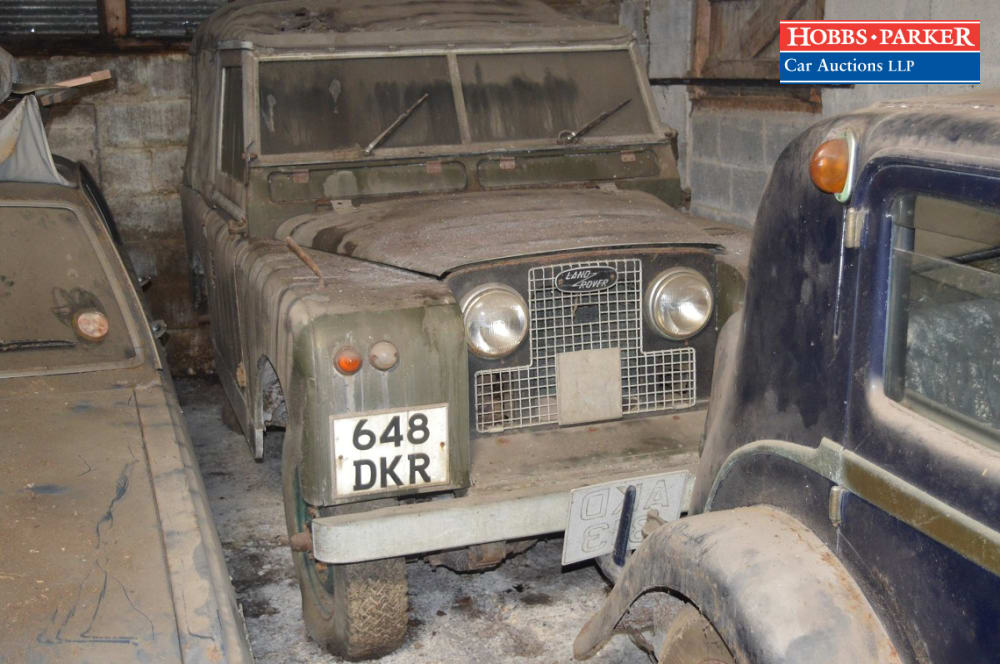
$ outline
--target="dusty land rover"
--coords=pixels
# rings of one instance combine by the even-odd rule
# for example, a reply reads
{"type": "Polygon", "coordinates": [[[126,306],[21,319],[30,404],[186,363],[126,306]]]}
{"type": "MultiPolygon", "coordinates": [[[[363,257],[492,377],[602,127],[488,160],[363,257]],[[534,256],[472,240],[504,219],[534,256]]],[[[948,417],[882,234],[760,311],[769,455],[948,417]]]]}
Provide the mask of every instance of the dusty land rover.
{"type": "Polygon", "coordinates": [[[571,20],[532,0],[444,2],[235,2],[203,24],[193,44],[195,92],[182,204],[196,290],[210,311],[219,377],[254,454],[262,456],[266,427],[284,427],[283,476],[286,516],[308,632],[316,640],[349,657],[378,656],[401,643],[407,623],[405,556],[432,554],[431,562],[466,571],[495,565],[530,538],[567,530],[566,563],[609,553],[623,497],[617,488],[626,477],[639,487],[637,506],[676,516],[684,509],[703,427],[718,328],[739,305],[743,292],[741,231],[696,220],[672,208],[681,198],[670,135],[661,128],[630,35],[620,27],[571,20]]]}
{"type": "Polygon", "coordinates": [[[708,427],[691,507],[697,514],[657,527],[630,560],[612,594],[576,640],[575,651],[582,658],[596,651],[635,599],[652,589],[675,592],[690,602],[652,643],[661,662],[851,663],[994,662],[1000,651],[1000,224],[1000,94],[893,102],[818,124],[793,142],[778,159],[760,207],[750,255],[746,305],[720,332],[708,427]]]}

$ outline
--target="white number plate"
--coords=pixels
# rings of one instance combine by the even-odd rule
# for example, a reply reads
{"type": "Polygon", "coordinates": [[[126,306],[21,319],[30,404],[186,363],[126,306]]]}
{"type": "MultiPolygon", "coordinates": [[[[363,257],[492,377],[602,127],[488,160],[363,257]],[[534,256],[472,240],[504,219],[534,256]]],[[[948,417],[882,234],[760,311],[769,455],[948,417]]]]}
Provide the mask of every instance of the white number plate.
{"type": "Polygon", "coordinates": [[[333,466],[335,470],[337,496],[344,496],[447,483],[449,479],[448,449],[448,405],[430,405],[403,411],[380,411],[349,417],[330,417],[330,423],[333,440],[333,466]]]}
{"type": "Polygon", "coordinates": [[[570,512],[564,538],[562,564],[565,565],[612,553],[620,519],[625,493],[629,485],[635,485],[637,490],[628,545],[629,550],[635,549],[642,541],[641,531],[650,509],[656,509],[663,520],[675,520],[679,518],[691,473],[685,470],[668,473],[614,481],[571,490],[570,512]]]}

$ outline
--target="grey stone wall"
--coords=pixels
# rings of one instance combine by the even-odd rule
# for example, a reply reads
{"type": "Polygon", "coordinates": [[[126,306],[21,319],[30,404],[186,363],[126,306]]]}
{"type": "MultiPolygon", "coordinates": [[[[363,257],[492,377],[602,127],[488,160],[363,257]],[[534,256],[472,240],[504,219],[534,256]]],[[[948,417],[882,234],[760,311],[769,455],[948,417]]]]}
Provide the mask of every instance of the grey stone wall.
{"type": "MultiPolygon", "coordinates": [[[[687,85],[658,86],[655,90],[663,122],[678,131],[679,157],[682,185],[691,190],[691,212],[710,218],[752,226],[766,180],[775,161],[788,142],[804,129],[824,117],[863,108],[883,100],[935,94],[954,94],[980,87],[997,87],[1000,83],[1000,53],[989,40],[991,26],[1000,25],[1000,4],[987,0],[884,0],[876,5],[864,0],[826,0],[825,9],[827,19],[981,19],[984,36],[981,71],[982,85],[859,85],[854,87],[822,90],[822,113],[703,108],[690,102],[687,85]]],[[[651,77],[682,78],[689,74],[694,0],[650,0],[647,24],[651,77]]]]}
{"type": "Polygon", "coordinates": [[[190,74],[189,57],[184,52],[172,53],[69,57],[19,57],[21,76],[24,81],[55,82],[102,69],[112,70],[114,81],[93,86],[76,102],[54,108],[48,120],[48,135],[52,152],[84,162],[102,188],[125,241],[126,247],[139,275],[153,278],[146,292],[154,318],[161,318],[169,325],[168,356],[175,371],[210,371],[211,355],[206,326],[201,326],[191,306],[179,195],[189,122],[190,74]]]}

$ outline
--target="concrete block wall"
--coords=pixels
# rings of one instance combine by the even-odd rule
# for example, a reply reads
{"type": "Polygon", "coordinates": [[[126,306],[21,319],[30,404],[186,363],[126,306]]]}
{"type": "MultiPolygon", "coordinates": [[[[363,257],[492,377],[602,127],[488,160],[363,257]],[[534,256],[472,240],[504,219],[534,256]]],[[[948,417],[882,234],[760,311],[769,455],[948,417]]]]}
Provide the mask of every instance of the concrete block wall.
{"type": "Polygon", "coordinates": [[[690,115],[685,170],[684,174],[691,191],[691,212],[697,215],[746,226],[752,224],[772,166],[786,145],[799,133],[819,118],[809,113],[695,109],[690,115]]]}
{"type": "Polygon", "coordinates": [[[113,72],[114,81],[95,85],[75,103],[55,107],[48,120],[48,136],[52,152],[84,162],[102,188],[138,275],[153,278],[145,293],[154,318],[161,318],[168,324],[168,359],[176,372],[199,372],[211,370],[211,349],[206,327],[201,325],[191,305],[179,194],[189,123],[190,75],[189,57],[183,51],[153,54],[35,57],[18,58],[23,81],[55,82],[105,68],[113,72]]]}
{"type": "MultiPolygon", "coordinates": [[[[679,156],[682,184],[691,190],[691,212],[702,216],[748,226],[753,224],[763,188],[775,160],[790,140],[807,127],[824,117],[863,108],[884,100],[936,94],[954,94],[980,87],[997,87],[1000,83],[1000,48],[988,39],[988,26],[1000,25],[1000,4],[984,0],[884,0],[876,6],[864,0],[825,0],[825,16],[829,19],[980,19],[984,28],[981,73],[982,85],[859,85],[852,88],[823,89],[821,113],[704,108],[690,102],[687,85],[657,86],[655,90],[662,121],[678,131],[679,156]]],[[[688,76],[694,0],[649,0],[648,36],[651,77],[678,78],[688,76]]]]}

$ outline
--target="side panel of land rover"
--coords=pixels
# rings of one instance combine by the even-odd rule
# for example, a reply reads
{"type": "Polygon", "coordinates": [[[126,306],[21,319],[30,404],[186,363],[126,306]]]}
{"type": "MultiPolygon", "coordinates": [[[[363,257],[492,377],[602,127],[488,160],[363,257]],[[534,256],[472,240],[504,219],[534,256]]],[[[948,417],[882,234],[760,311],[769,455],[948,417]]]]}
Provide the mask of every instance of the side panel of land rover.
{"type": "MultiPolygon", "coordinates": [[[[420,555],[461,571],[489,567],[541,535],[565,531],[565,563],[610,554],[626,487],[637,487],[637,510],[675,519],[685,508],[703,427],[717,330],[743,299],[745,235],[737,229],[703,222],[670,207],[682,201],[670,134],[662,129],[630,35],[621,28],[569,19],[532,0],[495,3],[450,1],[375,8],[368,2],[234,3],[203,24],[194,43],[195,99],[183,197],[195,296],[211,316],[217,371],[254,455],[262,455],[266,427],[284,427],[283,479],[287,521],[309,635],[346,657],[375,657],[400,645],[406,629],[405,556],[420,555]]],[[[640,540],[641,518],[632,528],[632,546],[640,540]]]]}

